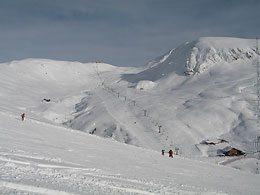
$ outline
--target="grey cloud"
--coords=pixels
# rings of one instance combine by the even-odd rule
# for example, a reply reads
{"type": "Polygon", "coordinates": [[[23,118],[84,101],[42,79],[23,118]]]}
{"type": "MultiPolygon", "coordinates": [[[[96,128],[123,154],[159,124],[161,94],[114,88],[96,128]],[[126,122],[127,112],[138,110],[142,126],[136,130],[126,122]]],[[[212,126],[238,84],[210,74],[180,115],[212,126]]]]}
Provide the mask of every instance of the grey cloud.
{"type": "Polygon", "coordinates": [[[241,0],[221,0],[217,1],[213,0],[184,0],[182,1],[176,0],[58,0],[2,0],[0,3],[0,62],[31,57],[48,58],[63,60],[75,60],[84,62],[93,61],[103,61],[117,65],[143,65],[149,60],[156,57],[177,46],[183,42],[192,40],[202,36],[230,36],[246,38],[252,38],[259,36],[260,26],[258,21],[260,4],[258,0],[249,0],[245,1],[241,0]]]}

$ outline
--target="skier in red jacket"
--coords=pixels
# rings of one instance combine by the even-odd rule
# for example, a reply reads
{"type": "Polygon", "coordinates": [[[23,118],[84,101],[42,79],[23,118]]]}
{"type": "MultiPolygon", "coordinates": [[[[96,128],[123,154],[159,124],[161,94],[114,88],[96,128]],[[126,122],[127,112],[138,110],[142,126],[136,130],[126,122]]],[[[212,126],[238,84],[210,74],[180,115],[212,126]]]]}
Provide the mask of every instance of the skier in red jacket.
{"type": "Polygon", "coordinates": [[[169,157],[173,158],[173,151],[171,149],[169,152],[169,157]]]}
{"type": "Polygon", "coordinates": [[[21,116],[22,117],[22,121],[24,121],[25,115],[25,113],[22,113],[21,116]]]}

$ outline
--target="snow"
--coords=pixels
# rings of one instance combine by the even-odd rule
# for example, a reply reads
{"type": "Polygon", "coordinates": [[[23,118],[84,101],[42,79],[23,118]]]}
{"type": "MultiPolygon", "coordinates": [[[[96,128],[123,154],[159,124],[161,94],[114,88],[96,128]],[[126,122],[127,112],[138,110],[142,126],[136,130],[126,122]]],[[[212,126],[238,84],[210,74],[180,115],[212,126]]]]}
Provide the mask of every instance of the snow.
{"type": "Polygon", "coordinates": [[[143,80],[144,81],[139,81],[137,84],[136,88],[142,90],[148,90],[154,88],[156,85],[156,83],[151,81],[147,81],[143,80]]]}
{"type": "Polygon", "coordinates": [[[57,61],[45,59],[28,59],[0,64],[0,194],[206,194],[260,194],[257,153],[256,155],[255,139],[258,134],[256,122],[256,61],[259,55],[256,49],[256,40],[207,37],[186,43],[159,57],[142,67],[118,67],[98,62],[88,63],[57,61]],[[233,147],[245,152],[246,156],[234,157],[219,157],[219,152],[227,147],[233,147]],[[179,148],[179,154],[172,159],[167,156],[167,150],[179,148]],[[227,142],[206,146],[202,141],[209,140],[217,141],[222,139],[227,142]],[[21,121],[20,115],[25,112],[25,121],[21,121]],[[160,155],[162,148],[166,150],[165,156],[160,155]]]}
{"type": "Polygon", "coordinates": [[[113,141],[66,128],[64,128],[38,121],[28,118],[24,121],[19,120],[16,116],[1,113],[0,131],[1,135],[0,160],[1,172],[0,187],[2,194],[21,194],[25,192],[29,194],[257,194],[260,192],[259,183],[259,175],[251,174],[222,166],[190,160],[176,156],[172,159],[162,155],[158,152],[151,150],[130,146],[113,141]],[[228,181],[232,178],[232,182],[228,181]]]}

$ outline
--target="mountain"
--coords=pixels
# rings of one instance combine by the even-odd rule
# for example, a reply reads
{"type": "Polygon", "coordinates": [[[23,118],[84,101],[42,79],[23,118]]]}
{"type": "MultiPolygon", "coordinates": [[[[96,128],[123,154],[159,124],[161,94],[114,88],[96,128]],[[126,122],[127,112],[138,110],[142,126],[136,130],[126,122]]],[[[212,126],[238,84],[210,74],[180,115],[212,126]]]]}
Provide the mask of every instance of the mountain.
{"type": "Polygon", "coordinates": [[[0,64],[0,194],[150,194],[242,194],[259,194],[259,162],[256,151],[255,142],[259,133],[257,127],[257,94],[256,90],[257,72],[256,66],[259,55],[256,45],[256,40],[246,39],[206,37],[181,45],[141,67],[118,67],[100,62],[85,63],[60,61],[44,59],[28,59],[0,64]],[[168,149],[173,149],[175,154],[173,160],[167,156],[168,149]],[[226,157],[233,152],[241,152],[242,156],[226,157]],[[21,113],[25,113],[25,122],[20,119],[21,113]],[[163,148],[166,152],[165,156],[160,155],[163,148]]]}
{"type": "Polygon", "coordinates": [[[191,42],[187,42],[159,57],[151,61],[145,66],[145,70],[131,77],[131,75],[125,75],[125,79],[131,82],[137,82],[140,80],[147,80],[156,81],[161,79],[164,77],[173,73],[180,75],[193,75],[201,73],[205,71],[209,68],[214,66],[218,64],[230,64],[234,62],[239,61],[255,59],[256,55],[256,40],[251,40],[235,38],[218,37],[205,37],[191,42]]]}
{"type": "MultiPolygon", "coordinates": [[[[226,149],[230,147],[238,149],[247,154],[256,155],[255,139],[258,134],[256,123],[256,61],[259,55],[256,49],[256,40],[246,39],[206,37],[184,44],[155,59],[142,67],[120,67],[98,62],[88,63],[57,61],[44,59],[29,59],[0,64],[0,111],[18,116],[23,112],[27,113],[26,117],[48,123],[82,131],[90,134],[108,138],[121,142],[157,151],[173,149],[178,148],[182,156],[210,162],[218,156],[223,155],[226,149]],[[212,145],[204,144],[212,140],[225,140],[220,144],[212,145]]],[[[255,172],[256,167],[252,165],[250,171],[255,172]]],[[[235,166],[244,169],[239,164],[235,166]]]]}
{"type": "MultiPolygon", "coordinates": [[[[126,74],[122,76],[124,80],[131,83],[137,89],[142,89],[142,94],[146,94],[152,104],[146,105],[149,109],[150,115],[154,118],[160,119],[160,123],[163,126],[168,138],[177,146],[183,149],[188,148],[184,153],[191,155],[199,153],[206,156],[211,155],[215,155],[227,145],[214,148],[201,146],[200,143],[208,139],[225,139],[230,145],[248,153],[253,153],[256,151],[255,146],[255,139],[258,133],[256,123],[256,70],[257,58],[259,55],[256,51],[256,40],[252,40],[233,38],[222,38],[206,37],[182,45],[176,48],[148,63],[140,72],[133,74],[126,74]],[[208,152],[214,150],[216,153],[208,152]]],[[[144,106],[148,100],[142,97],[138,98],[144,106]]]]}

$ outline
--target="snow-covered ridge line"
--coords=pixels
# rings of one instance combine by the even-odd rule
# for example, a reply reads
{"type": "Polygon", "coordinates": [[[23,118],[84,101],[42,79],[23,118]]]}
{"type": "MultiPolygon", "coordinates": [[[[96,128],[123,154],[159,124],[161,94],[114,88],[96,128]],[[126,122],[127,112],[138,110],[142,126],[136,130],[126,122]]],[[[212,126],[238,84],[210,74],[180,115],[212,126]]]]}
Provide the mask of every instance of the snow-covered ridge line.
{"type": "Polygon", "coordinates": [[[146,66],[150,68],[152,68],[157,65],[161,63],[162,63],[167,60],[167,59],[172,53],[175,49],[176,48],[172,49],[167,53],[161,57],[157,58],[159,59],[152,60],[154,61],[148,62],[148,64],[146,66]]]}
{"type": "Polygon", "coordinates": [[[256,49],[256,40],[248,40],[248,41],[241,39],[220,38],[218,39],[209,38],[200,38],[197,42],[192,48],[191,54],[189,58],[187,58],[186,67],[186,74],[192,72],[193,74],[202,72],[214,64],[219,63],[231,63],[240,60],[249,60],[253,59],[257,56],[256,49]],[[228,43],[225,43],[225,39],[226,41],[228,43]]]}
{"type": "Polygon", "coordinates": [[[189,75],[199,73],[201,73],[207,69],[215,64],[222,63],[230,63],[241,60],[250,60],[254,59],[257,55],[256,50],[256,40],[252,39],[226,38],[228,37],[204,37],[194,41],[185,43],[176,48],[171,50],[165,54],[148,63],[147,66],[150,69],[158,69],[157,66],[166,70],[163,74],[167,74],[167,71],[175,72],[179,74],[185,74],[189,75]]]}

